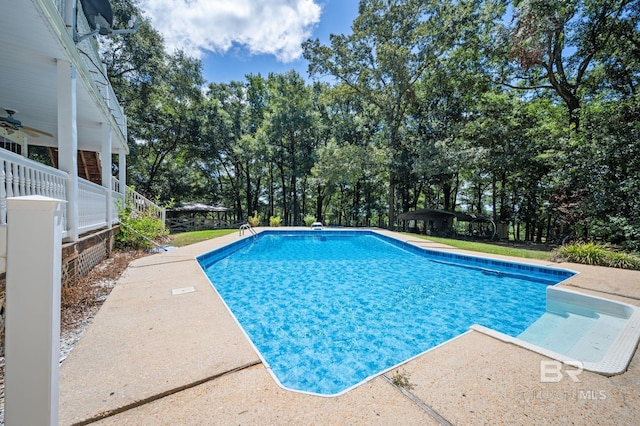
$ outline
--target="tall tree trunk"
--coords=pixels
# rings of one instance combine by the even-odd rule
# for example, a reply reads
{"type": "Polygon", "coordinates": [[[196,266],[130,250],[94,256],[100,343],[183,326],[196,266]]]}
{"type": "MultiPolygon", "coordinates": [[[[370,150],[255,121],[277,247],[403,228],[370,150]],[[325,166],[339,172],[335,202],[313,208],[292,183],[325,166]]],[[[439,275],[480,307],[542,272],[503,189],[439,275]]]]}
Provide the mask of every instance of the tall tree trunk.
{"type": "Polygon", "coordinates": [[[252,206],[254,206],[254,209],[257,210],[259,205],[259,198],[262,178],[260,177],[259,176],[256,182],[255,191],[253,191],[253,195],[252,206]]]}
{"type": "Polygon", "coordinates": [[[286,222],[288,217],[289,212],[288,205],[287,189],[286,182],[286,178],[285,173],[284,166],[282,163],[278,166],[280,167],[280,171],[282,187],[282,195],[283,215],[285,222],[285,224],[289,224],[286,222]]]}
{"type": "Polygon", "coordinates": [[[508,210],[505,206],[507,201],[506,200],[506,188],[507,184],[506,179],[506,172],[503,172],[501,176],[500,199],[500,214],[499,218],[501,222],[509,219],[508,214],[508,210]]]}
{"type": "Polygon", "coordinates": [[[389,205],[389,220],[388,229],[393,230],[395,223],[395,191],[394,172],[390,170],[389,185],[389,201],[388,199],[389,205]]]}
{"type": "Polygon", "coordinates": [[[246,185],[246,202],[247,214],[248,216],[252,216],[253,212],[252,195],[251,186],[251,178],[248,165],[247,164],[245,169],[246,185]]]}
{"type": "Polygon", "coordinates": [[[451,210],[450,199],[452,190],[450,182],[445,182],[442,187],[443,192],[444,204],[444,210],[448,210],[447,211],[451,210]]]}
{"type": "Polygon", "coordinates": [[[306,195],[307,187],[307,179],[306,175],[302,178],[301,187],[301,217],[303,217],[307,215],[307,193],[306,195]]]}
{"type": "Polygon", "coordinates": [[[494,222],[494,224],[497,220],[497,180],[495,174],[492,174],[492,218],[494,222]]]}
{"type": "Polygon", "coordinates": [[[299,218],[299,207],[297,189],[297,179],[294,172],[291,177],[291,183],[290,187],[291,189],[292,211],[292,219],[287,223],[297,225],[299,218]]]}
{"type": "Polygon", "coordinates": [[[324,191],[321,185],[317,186],[316,208],[316,220],[324,223],[324,219],[322,216],[322,210],[324,198],[324,194],[323,196],[324,191]]]}
{"type": "Polygon", "coordinates": [[[273,173],[273,168],[272,164],[269,164],[269,197],[268,195],[269,201],[269,207],[268,218],[274,215],[275,191],[274,185],[275,187],[275,185],[273,173]]]}

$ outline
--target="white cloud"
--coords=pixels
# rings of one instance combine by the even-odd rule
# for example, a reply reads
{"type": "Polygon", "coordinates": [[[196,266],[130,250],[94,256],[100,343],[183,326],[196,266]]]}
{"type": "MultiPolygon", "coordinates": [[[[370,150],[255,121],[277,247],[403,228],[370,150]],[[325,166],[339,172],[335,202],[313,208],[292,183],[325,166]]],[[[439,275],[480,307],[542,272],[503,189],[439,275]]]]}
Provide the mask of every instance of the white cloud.
{"type": "Polygon", "coordinates": [[[300,44],[309,37],[320,19],[321,9],[315,0],[140,0],[140,7],[152,21],[152,25],[164,36],[167,49],[181,49],[192,56],[201,57],[206,50],[223,53],[235,45],[240,45],[245,48],[252,54],[271,54],[283,62],[290,62],[300,57],[302,52],[300,44]]]}

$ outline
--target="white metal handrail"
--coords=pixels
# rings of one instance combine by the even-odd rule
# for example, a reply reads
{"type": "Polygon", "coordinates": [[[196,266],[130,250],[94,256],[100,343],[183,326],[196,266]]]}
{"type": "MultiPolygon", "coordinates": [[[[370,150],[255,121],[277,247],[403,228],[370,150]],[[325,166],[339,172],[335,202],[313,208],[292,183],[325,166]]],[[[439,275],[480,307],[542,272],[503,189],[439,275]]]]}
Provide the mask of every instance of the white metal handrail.
{"type": "Polygon", "coordinates": [[[255,240],[257,238],[257,234],[250,224],[246,223],[242,225],[241,225],[239,229],[239,236],[243,236],[244,235],[244,231],[247,230],[251,233],[255,240]]]}

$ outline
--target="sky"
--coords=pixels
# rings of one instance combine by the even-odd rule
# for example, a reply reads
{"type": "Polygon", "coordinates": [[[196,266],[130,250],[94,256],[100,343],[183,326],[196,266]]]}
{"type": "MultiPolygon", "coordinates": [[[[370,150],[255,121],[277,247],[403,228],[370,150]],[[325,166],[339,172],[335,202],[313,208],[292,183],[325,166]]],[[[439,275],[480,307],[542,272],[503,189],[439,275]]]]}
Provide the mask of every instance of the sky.
{"type": "Polygon", "coordinates": [[[307,72],[308,63],[302,56],[301,43],[310,38],[318,38],[324,44],[329,44],[329,34],[351,34],[351,25],[358,13],[358,0],[140,0],[139,5],[151,22],[155,29],[163,35],[168,50],[182,49],[187,53],[203,61],[203,76],[208,83],[227,83],[233,80],[244,81],[246,74],[260,74],[266,78],[270,72],[283,73],[295,68],[303,77],[309,79],[307,72]]]}

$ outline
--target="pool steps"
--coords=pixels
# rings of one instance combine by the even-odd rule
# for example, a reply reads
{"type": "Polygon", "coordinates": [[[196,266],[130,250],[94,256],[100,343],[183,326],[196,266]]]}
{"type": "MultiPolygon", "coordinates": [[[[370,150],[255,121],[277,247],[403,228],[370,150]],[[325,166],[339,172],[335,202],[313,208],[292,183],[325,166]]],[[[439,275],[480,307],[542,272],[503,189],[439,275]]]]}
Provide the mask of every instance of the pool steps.
{"type": "Polygon", "coordinates": [[[570,364],[579,361],[584,369],[609,376],[623,373],[627,368],[640,339],[640,308],[627,304],[581,293],[559,287],[547,287],[547,312],[516,338],[479,325],[474,325],[470,328],[506,342],[512,343],[554,359],[570,364]]]}

